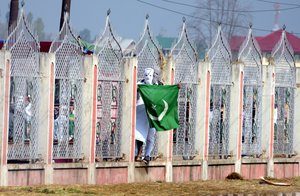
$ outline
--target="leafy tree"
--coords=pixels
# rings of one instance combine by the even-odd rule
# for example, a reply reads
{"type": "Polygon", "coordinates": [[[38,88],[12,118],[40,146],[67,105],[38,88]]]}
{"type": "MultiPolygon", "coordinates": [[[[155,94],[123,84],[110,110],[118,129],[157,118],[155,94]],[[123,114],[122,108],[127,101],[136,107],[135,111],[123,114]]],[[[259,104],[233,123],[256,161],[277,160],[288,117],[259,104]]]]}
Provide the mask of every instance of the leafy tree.
{"type": "Polygon", "coordinates": [[[43,21],[40,17],[36,19],[33,24],[34,31],[37,33],[39,41],[40,40],[45,40],[46,34],[45,36],[44,27],[44,23],[43,21]]]}
{"type": "Polygon", "coordinates": [[[0,41],[1,39],[4,40],[7,36],[7,24],[0,21],[0,41]]]}
{"type": "Polygon", "coordinates": [[[33,20],[33,16],[32,12],[30,12],[27,14],[27,18],[26,16],[28,23],[30,23],[31,24],[33,20]]]}

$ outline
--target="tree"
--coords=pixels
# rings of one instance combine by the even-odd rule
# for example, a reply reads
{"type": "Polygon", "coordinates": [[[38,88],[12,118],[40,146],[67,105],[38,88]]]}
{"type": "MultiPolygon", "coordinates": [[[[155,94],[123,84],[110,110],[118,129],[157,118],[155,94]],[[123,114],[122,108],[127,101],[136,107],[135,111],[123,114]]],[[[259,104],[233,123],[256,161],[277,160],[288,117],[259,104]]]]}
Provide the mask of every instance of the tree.
{"type": "Polygon", "coordinates": [[[194,18],[189,24],[189,28],[191,29],[191,34],[194,39],[203,43],[203,42],[209,47],[211,46],[214,40],[213,40],[219,24],[217,23],[222,23],[222,30],[226,38],[229,39],[234,35],[240,35],[246,33],[247,29],[238,27],[241,26],[248,26],[251,16],[248,12],[242,12],[248,10],[250,6],[245,4],[245,1],[241,2],[240,0],[201,0],[196,7],[195,5],[195,10],[193,14],[194,18]]]}
{"type": "MultiPolygon", "coordinates": [[[[0,23],[0,40],[4,40],[7,34],[7,29],[6,31],[7,25],[7,24],[5,21],[4,24],[1,20],[0,23]]],[[[0,11],[0,17],[2,14],[0,9],[0,11]]]]}
{"type": "Polygon", "coordinates": [[[39,40],[45,40],[46,34],[45,36],[44,27],[44,23],[43,21],[40,17],[36,19],[33,24],[33,28],[34,30],[37,34],[39,40]]]}
{"type": "Polygon", "coordinates": [[[81,30],[79,33],[80,36],[82,40],[86,41],[91,43],[91,34],[90,30],[85,28],[86,29],[81,30]]]}
{"type": "Polygon", "coordinates": [[[7,25],[8,24],[2,23],[0,20],[0,40],[3,39],[4,40],[6,38],[7,34],[7,29],[6,31],[7,25]]]}
{"type": "Polygon", "coordinates": [[[27,22],[31,24],[33,20],[33,16],[32,12],[29,12],[27,15],[26,20],[27,18],[27,22]]]}

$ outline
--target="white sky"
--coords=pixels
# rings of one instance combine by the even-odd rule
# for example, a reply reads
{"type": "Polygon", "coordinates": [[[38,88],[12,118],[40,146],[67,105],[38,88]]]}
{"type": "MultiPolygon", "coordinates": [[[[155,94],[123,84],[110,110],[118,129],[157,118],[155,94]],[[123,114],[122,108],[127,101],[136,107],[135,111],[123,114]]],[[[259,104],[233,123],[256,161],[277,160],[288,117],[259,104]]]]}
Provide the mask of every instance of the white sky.
{"type": "MultiPolygon", "coordinates": [[[[179,32],[182,22],[182,15],[170,12],[144,4],[136,0],[73,0],[71,4],[71,26],[78,32],[85,28],[90,29],[92,38],[102,32],[104,26],[107,9],[111,8],[111,13],[110,17],[114,32],[118,35],[125,38],[132,38],[137,40],[143,31],[146,13],[150,15],[149,21],[152,32],[156,35],[161,32],[166,36],[177,36],[179,32]]],[[[54,34],[58,34],[61,6],[61,0],[25,0],[25,13],[32,12],[35,19],[40,16],[43,20],[45,25],[45,32],[54,34]]],[[[299,4],[299,8],[280,12],[280,17],[279,24],[281,28],[284,23],[287,27],[287,31],[299,33],[298,36],[300,36],[300,25],[299,21],[300,17],[300,0],[277,0],[278,2],[299,4]]],[[[263,29],[272,30],[274,23],[274,12],[260,12],[258,13],[253,13],[253,27],[263,29]]],[[[159,0],[142,0],[150,3],[163,7],[188,14],[192,14],[195,9],[180,5],[176,5],[159,0]]],[[[252,9],[274,9],[273,4],[257,0],[240,0],[252,5],[252,9]]],[[[0,0],[0,20],[4,22],[6,13],[8,10],[8,6],[9,0],[0,0]]],[[[196,0],[173,0],[178,2],[196,5],[196,0]]],[[[266,32],[255,31],[255,35],[264,35],[266,32]]],[[[293,7],[288,5],[281,5],[281,8],[293,7]]],[[[188,16],[186,20],[191,20],[188,16]]],[[[271,1],[276,1],[276,0],[268,0],[271,1]]]]}

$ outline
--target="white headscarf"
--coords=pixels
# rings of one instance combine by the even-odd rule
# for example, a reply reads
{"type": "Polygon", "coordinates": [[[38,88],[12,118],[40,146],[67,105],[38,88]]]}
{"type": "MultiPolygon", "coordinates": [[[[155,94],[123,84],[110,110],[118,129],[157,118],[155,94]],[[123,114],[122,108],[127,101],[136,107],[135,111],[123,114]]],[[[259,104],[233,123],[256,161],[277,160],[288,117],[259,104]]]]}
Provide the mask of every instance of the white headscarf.
{"type": "Polygon", "coordinates": [[[147,84],[153,84],[154,69],[150,68],[146,68],[144,71],[143,78],[144,76],[144,83],[147,84]]]}

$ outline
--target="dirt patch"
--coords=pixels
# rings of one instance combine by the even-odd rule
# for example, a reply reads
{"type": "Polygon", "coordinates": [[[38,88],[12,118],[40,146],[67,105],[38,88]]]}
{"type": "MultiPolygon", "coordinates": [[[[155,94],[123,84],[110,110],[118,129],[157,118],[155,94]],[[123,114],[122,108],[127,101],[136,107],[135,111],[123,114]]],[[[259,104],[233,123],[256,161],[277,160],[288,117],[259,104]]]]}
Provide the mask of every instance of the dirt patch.
{"type": "Polygon", "coordinates": [[[284,187],[271,185],[263,183],[259,180],[219,180],[197,181],[181,183],[151,182],[153,183],[133,183],[113,185],[76,185],[60,186],[56,185],[46,186],[37,186],[15,187],[0,188],[0,195],[32,195],[30,196],[39,195],[91,195],[118,195],[157,195],[161,196],[174,195],[214,195],[237,194],[266,194],[285,193],[300,192],[300,177],[295,178],[281,179],[267,178],[269,179],[291,183],[291,186],[284,187]]]}

